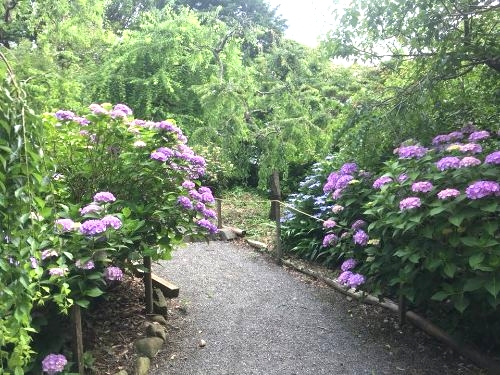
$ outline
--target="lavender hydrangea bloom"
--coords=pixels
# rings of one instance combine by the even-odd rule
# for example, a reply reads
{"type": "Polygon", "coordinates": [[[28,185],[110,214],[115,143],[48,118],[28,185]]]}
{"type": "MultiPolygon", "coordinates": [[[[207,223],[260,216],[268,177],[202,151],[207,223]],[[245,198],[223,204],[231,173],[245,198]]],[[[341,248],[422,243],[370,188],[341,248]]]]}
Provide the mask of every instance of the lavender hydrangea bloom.
{"type": "Polygon", "coordinates": [[[106,114],[109,112],[100,105],[94,103],[89,106],[89,108],[93,114],[100,115],[106,114]]]}
{"type": "Polygon", "coordinates": [[[38,262],[36,258],[32,256],[30,258],[30,263],[32,268],[34,269],[38,267],[38,262]]]}
{"type": "Polygon", "coordinates": [[[60,110],[55,113],[55,117],[59,120],[61,121],[66,120],[74,120],[72,119],[76,116],[75,115],[72,111],[60,110]]]}
{"type": "Polygon", "coordinates": [[[365,283],[365,278],[363,275],[359,274],[352,274],[349,278],[347,284],[350,288],[358,288],[361,284],[365,283]]]}
{"type": "Polygon", "coordinates": [[[113,202],[117,199],[115,197],[112,193],[108,192],[99,192],[94,195],[93,200],[96,202],[113,202]]]}
{"type": "Polygon", "coordinates": [[[349,182],[353,180],[355,178],[351,175],[342,175],[337,181],[335,185],[335,189],[344,189],[349,183],[349,182]]]}
{"type": "Polygon", "coordinates": [[[326,247],[337,244],[338,238],[335,234],[331,233],[325,236],[322,242],[322,247],[326,247]]]}
{"type": "Polygon", "coordinates": [[[83,235],[88,236],[94,236],[101,233],[105,232],[107,228],[106,224],[102,221],[100,220],[86,220],[80,227],[80,231],[83,235]]]}
{"type": "Polygon", "coordinates": [[[327,183],[324,185],[323,190],[325,193],[332,192],[334,189],[335,191],[335,186],[337,182],[341,175],[340,174],[336,172],[331,172],[327,179],[327,183]]]}
{"type": "Polygon", "coordinates": [[[156,150],[156,151],[161,153],[165,155],[168,158],[170,158],[174,156],[175,154],[175,152],[171,149],[167,147],[161,147],[156,150]]]}
{"type": "Polygon", "coordinates": [[[387,176],[382,176],[375,180],[372,186],[373,186],[373,188],[379,189],[384,185],[393,181],[393,180],[391,177],[387,176]]]}
{"type": "Polygon", "coordinates": [[[464,136],[463,132],[455,131],[450,133],[449,132],[448,136],[451,142],[452,141],[456,141],[461,140],[464,136]]]}
{"type": "Polygon", "coordinates": [[[179,196],[177,202],[185,209],[193,209],[193,204],[189,198],[185,196],[179,196]]]}
{"type": "Polygon", "coordinates": [[[64,276],[67,270],[66,268],[54,267],[56,268],[50,268],[49,270],[49,274],[52,276],[64,276]]]}
{"type": "Polygon", "coordinates": [[[201,194],[201,201],[205,203],[213,203],[215,202],[215,198],[213,196],[211,192],[205,192],[201,194]]]}
{"type": "Polygon", "coordinates": [[[351,227],[353,230],[357,230],[363,228],[365,225],[366,227],[366,222],[364,220],[358,219],[360,220],[356,220],[351,226],[351,227]]]}
{"type": "Polygon", "coordinates": [[[496,151],[486,156],[485,161],[485,163],[490,164],[500,164],[500,151],[496,151]]]}
{"type": "Polygon", "coordinates": [[[459,150],[460,152],[465,153],[469,152],[474,154],[483,152],[482,151],[482,146],[478,144],[474,143],[466,143],[468,144],[461,145],[459,146],[459,150]]]}
{"type": "Polygon", "coordinates": [[[500,195],[500,183],[493,181],[478,181],[468,186],[465,192],[468,198],[474,200],[483,198],[492,195],[500,195]]]}
{"type": "Polygon", "coordinates": [[[462,158],[460,162],[460,168],[475,166],[477,166],[481,164],[481,161],[475,157],[467,156],[463,158],[462,158]]]}
{"type": "Polygon", "coordinates": [[[487,131],[478,131],[471,133],[468,138],[469,141],[474,142],[481,140],[486,139],[490,137],[490,133],[487,131]]]}
{"type": "Polygon", "coordinates": [[[208,230],[210,234],[211,233],[217,233],[218,231],[217,226],[213,224],[213,223],[206,219],[201,219],[196,222],[196,224],[199,226],[208,230]]]}
{"type": "Polygon", "coordinates": [[[427,181],[420,181],[412,184],[411,190],[414,192],[421,192],[425,193],[430,192],[433,188],[433,186],[431,182],[427,181]]]}
{"type": "Polygon", "coordinates": [[[407,174],[405,173],[403,173],[398,176],[397,180],[399,183],[403,183],[405,181],[409,178],[407,174]]]}
{"type": "Polygon", "coordinates": [[[447,189],[441,190],[437,195],[439,199],[443,200],[456,197],[460,195],[460,191],[456,189],[449,188],[447,189]]]}
{"type": "Polygon", "coordinates": [[[123,278],[123,274],[122,270],[118,267],[112,266],[110,266],[105,269],[104,276],[108,281],[121,281],[123,278]]]}
{"type": "Polygon", "coordinates": [[[323,227],[326,228],[332,228],[336,226],[337,225],[335,221],[330,219],[323,221],[323,227]]]}
{"type": "Polygon", "coordinates": [[[194,190],[190,190],[189,193],[188,193],[191,198],[197,200],[197,201],[201,201],[202,200],[202,196],[197,190],[193,189],[194,190]]]}
{"type": "Polygon", "coordinates": [[[190,190],[195,188],[195,183],[191,181],[187,180],[183,182],[182,185],[183,188],[190,190]]]}
{"type": "Polygon", "coordinates": [[[428,151],[428,149],[424,147],[416,145],[410,145],[412,146],[407,146],[399,147],[398,150],[399,159],[407,159],[418,158],[416,159],[423,157],[428,151]]]}
{"type": "Polygon", "coordinates": [[[434,145],[438,145],[443,143],[447,143],[451,141],[451,139],[449,135],[447,134],[442,134],[444,135],[439,135],[433,138],[432,143],[434,145]]]}
{"type": "Polygon", "coordinates": [[[344,175],[350,175],[354,173],[358,170],[358,167],[356,163],[345,163],[340,169],[340,173],[344,175]]]}
{"type": "Polygon", "coordinates": [[[407,210],[417,208],[421,206],[421,202],[420,198],[416,197],[409,197],[400,201],[399,208],[400,206],[400,210],[407,210]]]}
{"type": "Polygon", "coordinates": [[[359,245],[362,246],[366,246],[368,242],[369,238],[368,234],[362,230],[357,230],[353,236],[354,243],[359,245]]]}
{"type": "Polygon", "coordinates": [[[436,162],[436,166],[438,170],[443,171],[449,169],[459,168],[460,164],[460,159],[457,157],[445,157],[436,162]]]}
{"type": "Polygon", "coordinates": [[[208,219],[210,218],[215,219],[217,216],[214,210],[210,209],[206,209],[201,212],[203,214],[204,218],[208,219]]]}
{"type": "Polygon", "coordinates": [[[343,189],[336,189],[332,194],[332,198],[336,200],[340,198],[341,198],[343,191],[343,189]]]}
{"type": "Polygon", "coordinates": [[[177,132],[181,130],[175,125],[169,121],[168,121],[165,120],[158,123],[157,123],[155,127],[159,129],[173,132],[177,132]]]}
{"type": "Polygon", "coordinates": [[[197,202],[194,207],[195,210],[199,212],[204,212],[202,211],[206,210],[206,208],[205,204],[201,202],[197,202]]]}
{"type": "Polygon", "coordinates": [[[125,113],[126,116],[131,115],[133,114],[132,109],[127,106],[127,105],[118,103],[120,104],[116,104],[113,109],[115,111],[120,111],[124,113],[125,113]]]}
{"type": "Polygon", "coordinates": [[[154,152],[151,152],[150,157],[151,159],[159,161],[164,162],[168,160],[168,158],[164,153],[156,151],[152,151],[154,152]]]}
{"type": "Polygon", "coordinates": [[[79,210],[80,214],[83,216],[90,213],[97,213],[101,211],[102,209],[102,207],[96,204],[90,204],[84,207],[79,210]]]}
{"type": "Polygon", "coordinates": [[[69,219],[56,219],[55,222],[56,228],[61,232],[67,232],[71,231],[74,225],[74,224],[73,220],[69,219]]]}
{"type": "Polygon", "coordinates": [[[350,270],[356,266],[357,264],[356,260],[352,258],[351,258],[349,259],[348,259],[342,263],[341,268],[342,271],[346,271],[350,270]]]}
{"type": "Polygon", "coordinates": [[[337,283],[338,282],[343,285],[347,285],[349,280],[349,278],[354,274],[350,271],[345,271],[341,273],[337,279],[337,283]]]}
{"type": "Polygon", "coordinates": [[[42,371],[47,373],[49,375],[53,375],[59,372],[62,372],[67,363],[67,360],[64,355],[60,354],[48,354],[42,361],[42,371]]]}
{"type": "Polygon", "coordinates": [[[342,212],[344,209],[344,207],[340,205],[336,204],[333,206],[332,207],[332,212],[337,214],[338,213],[342,212]]]}
{"type": "Polygon", "coordinates": [[[50,257],[56,256],[57,258],[58,254],[57,251],[56,251],[53,249],[45,249],[47,250],[43,250],[41,254],[41,259],[44,260],[50,257]]]}
{"type": "Polygon", "coordinates": [[[101,222],[105,224],[106,228],[107,228],[111,227],[115,229],[119,229],[122,225],[122,223],[120,219],[112,215],[105,215],[101,220],[101,222]]]}
{"type": "Polygon", "coordinates": [[[95,268],[95,265],[93,261],[91,260],[85,261],[87,262],[82,262],[81,260],[77,260],[75,263],[75,266],[80,269],[90,270],[95,268]]]}
{"type": "Polygon", "coordinates": [[[90,124],[90,120],[86,119],[85,117],[81,117],[75,116],[72,120],[79,124],[79,125],[84,126],[88,126],[90,124]]]}

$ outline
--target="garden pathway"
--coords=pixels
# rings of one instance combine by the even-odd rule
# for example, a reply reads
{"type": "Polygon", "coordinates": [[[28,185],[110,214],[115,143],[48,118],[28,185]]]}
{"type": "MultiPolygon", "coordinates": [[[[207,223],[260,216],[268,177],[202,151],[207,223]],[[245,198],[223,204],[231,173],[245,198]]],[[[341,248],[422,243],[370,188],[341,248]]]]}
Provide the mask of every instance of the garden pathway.
{"type": "Polygon", "coordinates": [[[348,301],[345,296],[315,283],[308,283],[245,246],[224,242],[191,244],[175,252],[173,259],[155,266],[155,272],[179,285],[181,292],[178,303],[185,311],[175,342],[167,343],[167,347],[153,361],[150,373],[158,375],[227,375],[260,374],[264,375],[321,374],[460,374],[472,373],[457,359],[443,360],[443,349],[436,344],[424,345],[412,335],[402,333],[393,327],[392,319],[370,312],[372,308],[348,301]],[[200,340],[207,342],[204,348],[199,347],[200,340]]]}

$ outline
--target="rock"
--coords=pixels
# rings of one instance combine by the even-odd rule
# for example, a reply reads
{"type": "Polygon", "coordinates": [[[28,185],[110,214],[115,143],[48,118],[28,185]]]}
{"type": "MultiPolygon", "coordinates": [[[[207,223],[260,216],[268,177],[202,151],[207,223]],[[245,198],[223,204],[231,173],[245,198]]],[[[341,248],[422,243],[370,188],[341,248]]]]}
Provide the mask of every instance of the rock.
{"type": "Polygon", "coordinates": [[[156,297],[156,298],[153,302],[153,309],[154,313],[166,316],[168,315],[168,304],[166,299],[162,292],[159,288],[155,288],[154,290],[156,297]]]}
{"type": "Polygon", "coordinates": [[[157,337],[161,338],[165,343],[166,341],[167,335],[166,330],[161,324],[157,323],[153,323],[147,322],[146,325],[146,335],[149,337],[157,337]]]}
{"type": "Polygon", "coordinates": [[[237,234],[235,232],[228,228],[223,228],[218,230],[218,235],[220,239],[221,240],[225,241],[232,240],[238,238],[237,234]]]}
{"type": "Polygon", "coordinates": [[[200,343],[198,344],[200,348],[202,348],[206,346],[206,341],[202,339],[198,342],[200,343]]]}
{"type": "Polygon", "coordinates": [[[152,315],[148,317],[148,320],[152,322],[156,322],[163,325],[164,326],[168,326],[168,323],[164,316],[160,315],[152,315]]]}
{"type": "Polygon", "coordinates": [[[122,370],[118,372],[113,375],[128,375],[127,371],[126,370],[122,370]]]}
{"type": "Polygon", "coordinates": [[[158,352],[164,343],[163,339],[156,337],[149,337],[136,340],[134,344],[137,352],[138,352],[139,356],[145,356],[149,358],[153,358],[158,352]]]}
{"type": "Polygon", "coordinates": [[[147,375],[150,367],[150,358],[146,357],[139,357],[136,359],[135,370],[134,375],[147,375]]]}

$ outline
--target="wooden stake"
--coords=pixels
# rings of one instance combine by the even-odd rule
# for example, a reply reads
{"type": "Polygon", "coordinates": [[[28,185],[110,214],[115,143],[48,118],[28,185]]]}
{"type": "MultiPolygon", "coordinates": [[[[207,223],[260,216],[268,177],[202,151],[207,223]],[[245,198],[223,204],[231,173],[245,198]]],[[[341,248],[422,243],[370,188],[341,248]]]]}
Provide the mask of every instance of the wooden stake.
{"type": "Polygon", "coordinates": [[[406,314],[407,310],[406,305],[406,300],[402,292],[400,290],[399,302],[398,306],[399,314],[399,327],[401,328],[405,325],[406,321],[406,314]]]}
{"type": "Polygon", "coordinates": [[[217,220],[217,228],[220,229],[223,227],[222,220],[222,203],[221,199],[216,199],[217,220]]]}
{"type": "Polygon", "coordinates": [[[275,249],[275,254],[276,260],[278,264],[281,264],[282,255],[281,238],[281,217],[280,208],[281,206],[279,202],[274,202],[276,203],[275,208],[275,218],[276,228],[275,249]]]}
{"type": "Polygon", "coordinates": [[[84,375],[83,350],[82,324],[81,321],[81,310],[80,305],[74,304],[71,309],[71,316],[73,332],[72,331],[73,339],[73,353],[75,362],[78,369],[78,374],[84,375]]]}
{"type": "Polygon", "coordinates": [[[145,305],[147,314],[153,314],[153,289],[152,285],[151,266],[151,257],[146,255],[143,259],[143,263],[146,270],[144,274],[144,278],[143,278],[145,290],[145,305]]]}

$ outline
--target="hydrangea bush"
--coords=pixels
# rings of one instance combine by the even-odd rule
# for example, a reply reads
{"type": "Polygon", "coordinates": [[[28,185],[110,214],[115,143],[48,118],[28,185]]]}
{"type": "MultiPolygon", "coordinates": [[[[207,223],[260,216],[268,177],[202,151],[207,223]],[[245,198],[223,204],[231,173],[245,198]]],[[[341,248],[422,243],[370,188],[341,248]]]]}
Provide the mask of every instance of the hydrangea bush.
{"type": "MultiPolygon", "coordinates": [[[[135,229],[130,245],[135,249],[127,254],[131,264],[143,256],[150,256],[154,259],[168,259],[173,248],[182,242],[184,237],[215,233],[217,229],[214,223],[215,213],[211,207],[215,201],[210,189],[200,185],[199,180],[206,172],[206,160],[187,145],[187,138],[171,119],[157,122],[133,118],[132,110],[124,104],[91,104],[88,113],[81,116],[70,111],[62,110],[46,116],[46,124],[49,129],[54,158],[58,167],[58,179],[68,187],[67,194],[60,199],[80,202],[91,197],[98,191],[112,191],[120,203],[122,215],[141,223],[135,229]]],[[[88,231],[99,231],[103,229],[97,223],[88,223],[88,231]]],[[[86,210],[94,210],[91,206],[86,210]]]]}

